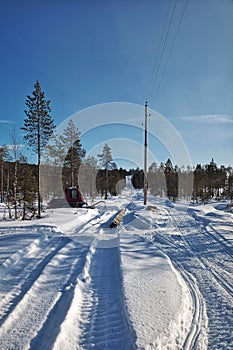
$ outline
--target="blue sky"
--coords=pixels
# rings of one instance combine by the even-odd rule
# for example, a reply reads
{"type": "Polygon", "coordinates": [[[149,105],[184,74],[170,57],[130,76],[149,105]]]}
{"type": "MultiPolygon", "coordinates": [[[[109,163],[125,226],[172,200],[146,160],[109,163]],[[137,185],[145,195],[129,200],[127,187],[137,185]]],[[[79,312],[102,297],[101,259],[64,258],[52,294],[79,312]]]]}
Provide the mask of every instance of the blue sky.
{"type": "MultiPolygon", "coordinates": [[[[95,105],[113,102],[122,102],[143,105],[147,98],[150,108],[157,111],[172,124],[183,139],[189,151],[193,164],[200,163],[207,164],[213,157],[218,164],[233,164],[232,154],[233,134],[233,0],[227,0],[134,0],[50,0],[30,1],[0,0],[0,40],[1,44],[0,67],[0,98],[1,102],[0,121],[0,144],[11,144],[10,132],[13,125],[19,130],[23,123],[26,94],[30,94],[37,79],[41,82],[46,98],[51,100],[52,114],[56,125],[60,125],[65,119],[77,112],[95,105]],[[174,11],[167,38],[165,36],[173,10],[174,11]],[[164,46],[163,54],[159,61],[158,49],[164,46]],[[153,75],[160,60],[159,69],[153,82],[153,75]],[[176,33],[185,5],[186,7],[177,34],[176,33]]],[[[155,156],[158,161],[166,161],[167,154],[161,153],[158,146],[155,156]]],[[[120,115],[119,122],[124,123],[129,116],[120,115]]],[[[110,138],[106,127],[106,141],[110,138]]],[[[95,132],[90,135],[95,140],[95,132]]]]}

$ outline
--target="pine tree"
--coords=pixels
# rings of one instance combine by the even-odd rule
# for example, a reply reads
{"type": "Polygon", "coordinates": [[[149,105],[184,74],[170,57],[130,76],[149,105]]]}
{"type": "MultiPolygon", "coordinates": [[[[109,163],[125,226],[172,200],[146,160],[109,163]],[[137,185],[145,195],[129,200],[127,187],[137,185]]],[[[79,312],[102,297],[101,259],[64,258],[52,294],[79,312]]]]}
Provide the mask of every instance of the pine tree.
{"type": "Polygon", "coordinates": [[[24,110],[26,117],[24,120],[24,127],[20,128],[25,132],[24,138],[35,154],[37,154],[37,161],[38,169],[37,178],[38,176],[37,183],[38,205],[38,218],[42,217],[41,216],[41,207],[40,184],[40,174],[41,154],[48,141],[52,135],[55,128],[54,121],[50,114],[51,110],[50,103],[51,101],[45,99],[44,93],[41,89],[39,81],[36,81],[34,86],[35,90],[32,92],[32,96],[28,95],[25,102],[27,109],[24,110]]]}
{"type": "Polygon", "coordinates": [[[79,170],[79,184],[83,194],[89,197],[93,200],[97,193],[96,190],[96,178],[98,171],[97,160],[92,156],[93,157],[89,157],[83,161],[79,170]]]}
{"type": "Polygon", "coordinates": [[[42,174],[42,188],[44,195],[51,197],[54,196],[62,197],[64,193],[64,188],[78,186],[80,181],[79,177],[80,167],[86,154],[86,150],[82,146],[80,138],[81,133],[71,118],[61,134],[54,133],[52,136],[43,153],[43,166],[41,170],[42,174]]]}
{"type": "Polygon", "coordinates": [[[116,168],[116,164],[113,161],[111,151],[111,147],[106,144],[105,144],[103,148],[103,153],[98,155],[101,168],[104,168],[105,172],[105,199],[107,199],[108,187],[109,187],[108,180],[108,171],[111,169],[116,168]]]}
{"type": "Polygon", "coordinates": [[[208,189],[208,193],[210,198],[213,198],[214,196],[214,191],[216,179],[217,170],[217,166],[212,157],[211,163],[206,166],[206,170],[208,181],[208,185],[207,183],[208,189]]]}
{"type": "Polygon", "coordinates": [[[173,200],[174,201],[177,199],[178,195],[178,179],[177,168],[176,166],[174,170],[172,163],[170,159],[169,158],[165,164],[165,169],[164,171],[166,180],[167,190],[167,196],[168,198],[173,200]]]}
{"type": "Polygon", "coordinates": [[[69,120],[67,127],[64,131],[63,134],[58,137],[55,143],[55,148],[59,156],[60,153],[60,159],[63,160],[63,184],[66,186],[78,186],[79,184],[78,174],[81,163],[85,156],[86,150],[82,146],[80,138],[81,133],[72,120],[69,120]]]}
{"type": "Polygon", "coordinates": [[[138,169],[131,171],[133,172],[132,183],[134,188],[138,189],[142,189],[144,185],[144,171],[138,167],[136,168],[138,169]]]}

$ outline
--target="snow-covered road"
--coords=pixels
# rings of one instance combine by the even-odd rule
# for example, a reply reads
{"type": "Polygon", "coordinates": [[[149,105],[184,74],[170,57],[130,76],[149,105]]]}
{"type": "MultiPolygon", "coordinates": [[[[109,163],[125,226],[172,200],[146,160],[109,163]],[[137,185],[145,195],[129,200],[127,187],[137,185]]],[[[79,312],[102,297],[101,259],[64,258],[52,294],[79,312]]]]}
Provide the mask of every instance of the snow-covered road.
{"type": "MultiPolygon", "coordinates": [[[[225,211],[216,211],[212,205],[196,207],[191,207],[187,210],[182,206],[177,204],[173,207],[161,208],[162,220],[168,220],[167,226],[169,232],[165,236],[160,224],[156,224],[158,229],[157,234],[149,237],[164,253],[168,255],[176,268],[178,269],[189,286],[191,291],[195,282],[194,294],[198,287],[202,297],[198,298],[194,295],[195,303],[199,304],[199,317],[208,320],[208,348],[217,350],[222,349],[233,349],[233,334],[232,330],[233,312],[233,263],[232,258],[233,248],[232,244],[233,230],[232,214],[225,211]],[[206,305],[207,319],[203,307],[203,300],[206,305]]],[[[201,331],[197,319],[194,323],[196,335],[201,331]]],[[[194,346],[196,341],[194,336],[194,346]]]]}
{"type": "Polygon", "coordinates": [[[21,222],[0,221],[0,349],[55,349],[145,349],[174,350],[209,349],[228,350],[233,349],[232,322],[233,307],[232,214],[225,211],[225,207],[218,204],[203,206],[186,206],[178,203],[174,205],[165,200],[148,198],[153,210],[148,210],[143,206],[141,193],[133,193],[129,188],[121,196],[107,201],[107,210],[75,209],[60,209],[52,210],[42,220],[25,223],[21,222]],[[126,210],[121,226],[110,229],[109,224],[123,206],[126,210]]]}

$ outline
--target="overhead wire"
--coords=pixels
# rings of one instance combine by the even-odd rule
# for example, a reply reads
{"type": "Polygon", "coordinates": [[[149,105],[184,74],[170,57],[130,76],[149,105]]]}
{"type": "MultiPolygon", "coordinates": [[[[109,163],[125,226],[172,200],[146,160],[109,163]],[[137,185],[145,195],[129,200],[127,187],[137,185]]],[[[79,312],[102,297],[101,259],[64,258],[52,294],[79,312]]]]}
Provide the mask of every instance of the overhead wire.
{"type": "MultiPolygon", "coordinates": [[[[158,52],[156,56],[154,69],[152,75],[152,83],[150,87],[150,94],[147,95],[151,96],[152,93],[158,76],[158,75],[162,60],[165,49],[166,44],[170,33],[171,26],[173,19],[177,3],[177,0],[175,0],[172,10],[172,11],[167,29],[166,32],[165,37],[164,39],[162,34],[158,52]],[[160,50],[160,47],[161,48],[163,49],[160,50]],[[160,51],[160,55],[159,53],[160,51]]],[[[167,16],[168,17],[170,10],[171,1],[170,0],[168,12],[167,16]]],[[[164,28],[165,30],[167,18],[166,19],[164,28]]]]}
{"type": "Polygon", "coordinates": [[[188,0],[185,0],[185,4],[180,17],[178,25],[176,29],[176,31],[169,51],[164,65],[164,69],[163,70],[159,81],[158,82],[157,87],[154,93],[154,98],[152,101],[152,106],[155,101],[156,97],[158,94],[162,80],[163,80],[167,67],[168,63],[172,53],[174,46],[174,45],[176,41],[179,30],[183,19],[186,8],[187,8],[188,0]]]}
{"type": "Polygon", "coordinates": [[[146,99],[149,100],[151,96],[151,92],[153,91],[153,86],[155,78],[155,75],[156,69],[158,65],[158,61],[159,53],[161,52],[163,41],[165,30],[167,27],[168,20],[171,6],[172,2],[172,0],[169,1],[169,6],[168,6],[164,23],[162,33],[160,39],[159,46],[158,50],[157,48],[153,51],[155,51],[155,54],[152,55],[155,56],[154,65],[153,69],[149,86],[146,99]]]}
{"type": "Polygon", "coordinates": [[[171,12],[171,5],[172,0],[170,0],[167,13],[159,46],[155,59],[155,63],[147,95],[147,100],[150,101],[150,104],[153,105],[157,96],[160,86],[165,74],[167,68],[168,62],[171,56],[172,51],[182,22],[186,8],[187,8],[188,0],[185,0],[183,9],[182,11],[172,40],[170,39],[171,44],[170,48],[166,47],[168,42],[173,24],[176,11],[177,4],[177,0],[174,1],[173,7],[171,12]],[[161,71],[161,67],[164,61],[165,60],[164,67],[159,82],[158,79],[159,74],[161,71]],[[169,15],[170,11],[171,13],[169,22],[167,25],[169,15]],[[165,57],[165,52],[169,53],[166,58],[165,57]],[[166,28],[166,33],[164,36],[165,30],[166,28]],[[156,90],[154,89],[156,85],[156,90]],[[152,100],[152,95],[154,96],[152,100]]]}

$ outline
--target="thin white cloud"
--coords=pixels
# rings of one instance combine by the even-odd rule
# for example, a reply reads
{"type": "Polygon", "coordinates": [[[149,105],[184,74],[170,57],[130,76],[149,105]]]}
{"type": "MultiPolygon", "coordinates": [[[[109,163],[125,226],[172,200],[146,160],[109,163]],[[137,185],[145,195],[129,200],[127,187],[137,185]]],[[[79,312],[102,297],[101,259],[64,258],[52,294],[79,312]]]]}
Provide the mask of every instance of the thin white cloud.
{"type": "Polygon", "coordinates": [[[13,124],[11,121],[3,119],[0,119],[0,123],[5,124],[13,124]]]}
{"type": "Polygon", "coordinates": [[[203,115],[195,116],[177,117],[171,119],[174,120],[181,120],[187,122],[192,122],[200,124],[209,124],[213,125],[228,124],[233,124],[233,116],[229,115],[225,115],[217,114],[215,115],[203,115]]]}

